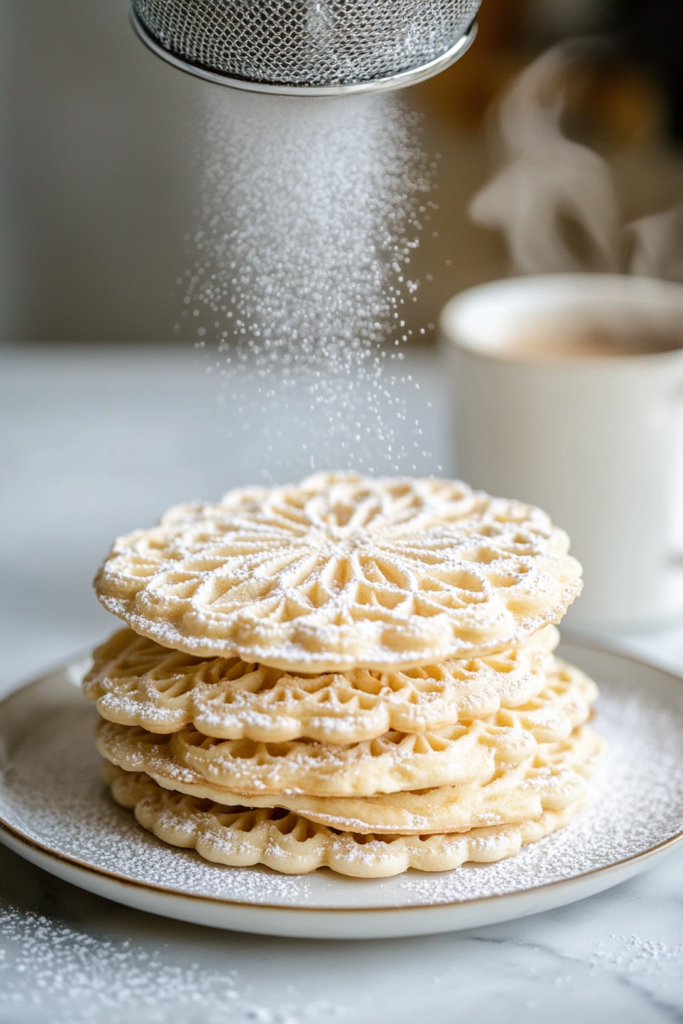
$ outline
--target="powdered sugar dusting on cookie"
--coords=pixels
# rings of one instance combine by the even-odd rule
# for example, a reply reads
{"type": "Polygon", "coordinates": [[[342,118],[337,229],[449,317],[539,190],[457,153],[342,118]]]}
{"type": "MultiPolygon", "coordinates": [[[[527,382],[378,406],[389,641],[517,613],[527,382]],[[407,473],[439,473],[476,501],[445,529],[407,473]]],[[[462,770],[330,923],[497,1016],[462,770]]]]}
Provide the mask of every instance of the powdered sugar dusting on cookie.
{"type": "Polygon", "coordinates": [[[245,488],[228,493],[219,504],[182,506],[170,510],[156,526],[118,539],[94,582],[101,602],[138,632],[174,649],[205,657],[238,654],[245,661],[305,672],[417,666],[493,653],[522,645],[534,632],[559,619],[581,591],[580,566],[568,553],[569,539],[539,508],[489,496],[457,481],[399,478],[376,479],[350,474],[329,473],[312,476],[298,485],[276,488],[245,488]]]}

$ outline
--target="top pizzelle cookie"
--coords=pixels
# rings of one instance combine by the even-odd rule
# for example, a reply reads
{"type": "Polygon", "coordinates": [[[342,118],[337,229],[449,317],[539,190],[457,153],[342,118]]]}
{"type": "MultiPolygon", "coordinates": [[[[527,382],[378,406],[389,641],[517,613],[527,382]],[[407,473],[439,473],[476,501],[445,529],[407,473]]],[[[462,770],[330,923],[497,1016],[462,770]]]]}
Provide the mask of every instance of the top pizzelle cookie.
{"type": "Polygon", "coordinates": [[[520,645],[546,624],[558,622],[581,589],[580,566],[568,553],[568,538],[541,510],[515,501],[493,498],[460,482],[431,479],[375,479],[349,474],[317,474],[294,486],[232,490],[217,504],[179,506],[170,510],[155,527],[118,538],[94,583],[101,603],[139,633],[168,647],[201,657],[238,656],[247,662],[310,673],[362,668],[415,667],[448,659],[482,656],[520,645]]]}

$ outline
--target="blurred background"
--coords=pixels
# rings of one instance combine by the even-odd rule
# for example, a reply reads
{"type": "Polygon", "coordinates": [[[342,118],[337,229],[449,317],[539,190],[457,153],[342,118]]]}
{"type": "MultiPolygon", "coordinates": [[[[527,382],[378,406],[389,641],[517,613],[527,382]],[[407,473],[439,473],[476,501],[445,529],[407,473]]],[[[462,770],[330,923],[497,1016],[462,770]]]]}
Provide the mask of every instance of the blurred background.
{"type": "MultiPolygon", "coordinates": [[[[193,183],[198,142],[193,126],[201,91],[209,87],[152,59],[129,31],[126,0],[0,0],[2,193],[0,211],[0,338],[15,340],[161,340],[171,336],[180,300],[172,298],[173,282],[185,266],[184,235],[192,228],[193,183]]],[[[433,229],[422,238],[417,265],[421,286],[411,325],[428,329],[446,299],[462,288],[507,272],[507,253],[501,237],[468,223],[467,203],[491,172],[492,150],[487,143],[486,110],[520,69],[547,46],[573,36],[607,35],[615,44],[614,53],[577,88],[570,129],[604,154],[614,169],[626,220],[668,207],[683,196],[683,7],[670,0],[484,0],[478,41],[467,57],[445,73],[405,94],[406,101],[424,112],[424,147],[441,154],[438,203],[433,229]]]]}
{"type": "MultiPolygon", "coordinates": [[[[184,337],[170,344],[182,299],[174,283],[192,260],[186,237],[192,226],[202,136],[198,128],[205,89],[218,88],[179,73],[144,50],[128,26],[128,0],[0,0],[0,469],[0,562],[2,566],[0,692],[47,664],[96,642],[115,626],[92,595],[90,580],[115,535],[152,522],[173,502],[218,498],[226,488],[258,480],[264,457],[256,437],[230,438],[207,367],[184,337]]],[[[411,393],[406,420],[419,421],[425,453],[419,472],[455,473],[449,416],[452,401],[430,341],[443,303],[462,289],[512,272],[503,236],[469,221],[467,205],[496,169],[497,155],[488,110],[517,74],[550,45],[578,36],[609,38],[608,55],[578,73],[570,91],[564,129],[603,154],[613,173],[625,222],[667,209],[683,198],[683,4],[655,0],[483,0],[479,39],[466,58],[438,77],[404,93],[404,101],[422,113],[423,148],[440,159],[432,222],[422,237],[410,272],[421,281],[408,325],[423,342],[406,353],[406,379],[421,388],[411,393]]],[[[288,451],[305,453],[305,437],[287,436],[288,451]]],[[[309,462],[277,473],[293,478],[310,470],[309,462]]]]}

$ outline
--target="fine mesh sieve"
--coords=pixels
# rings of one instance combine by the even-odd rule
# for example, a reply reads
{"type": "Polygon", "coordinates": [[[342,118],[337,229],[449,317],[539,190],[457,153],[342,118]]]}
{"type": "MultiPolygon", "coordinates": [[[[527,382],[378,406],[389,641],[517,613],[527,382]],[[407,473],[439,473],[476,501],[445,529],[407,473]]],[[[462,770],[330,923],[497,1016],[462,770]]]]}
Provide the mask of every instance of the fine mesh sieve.
{"type": "Polygon", "coordinates": [[[476,35],[475,17],[482,0],[133,0],[132,23],[143,41],[159,56],[186,71],[218,83],[256,91],[316,95],[329,95],[399,88],[426,79],[451,64],[466,51],[476,35]]]}

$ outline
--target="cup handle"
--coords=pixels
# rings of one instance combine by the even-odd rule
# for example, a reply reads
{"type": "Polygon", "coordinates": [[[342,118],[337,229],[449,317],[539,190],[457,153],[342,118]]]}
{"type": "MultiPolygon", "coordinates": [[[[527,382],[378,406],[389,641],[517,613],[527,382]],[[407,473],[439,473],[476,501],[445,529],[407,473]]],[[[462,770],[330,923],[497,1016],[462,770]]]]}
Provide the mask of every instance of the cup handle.
{"type": "MultiPolygon", "coordinates": [[[[683,547],[679,550],[673,550],[668,559],[676,570],[683,571],[683,547]]],[[[675,401],[683,403],[683,379],[679,380],[673,396],[675,401]]],[[[683,424],[680,428],[682,437],[683,437],[683,424]]]]}

